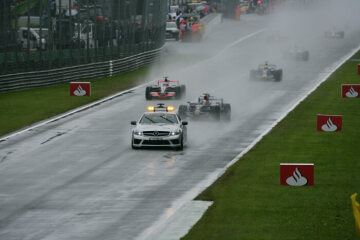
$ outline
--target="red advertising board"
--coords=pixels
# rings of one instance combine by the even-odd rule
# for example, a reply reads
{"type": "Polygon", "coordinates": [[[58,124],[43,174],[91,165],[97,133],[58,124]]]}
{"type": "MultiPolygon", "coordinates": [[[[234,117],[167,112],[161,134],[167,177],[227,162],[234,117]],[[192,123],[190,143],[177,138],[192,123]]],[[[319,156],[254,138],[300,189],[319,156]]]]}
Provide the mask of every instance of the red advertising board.
{"type": "Polygon", "coordinates": [[[280,185],[297,186],[309,186],[314,185],[314,164],[312,163],[281,163],[280,166],[280,185]]]}
{"type": "Polygon", "coordinates": [[[91,94],[91,83],[89,82],[70,82],[70,96],[90,96],[91,94]]]}
{"type": "Polygon", "coordinates": [[[360,98],[360,84],[343,84],[342,87],[342,97],[345,98],[360,98]]]}
{"type": "Polygon", "coordinates": [[[323,115],[319,114],[318,116],[317,114],[317,129],[318,131],[331,132],[341,131],[342,129],[342,116],[340,115],[323,115]]]}

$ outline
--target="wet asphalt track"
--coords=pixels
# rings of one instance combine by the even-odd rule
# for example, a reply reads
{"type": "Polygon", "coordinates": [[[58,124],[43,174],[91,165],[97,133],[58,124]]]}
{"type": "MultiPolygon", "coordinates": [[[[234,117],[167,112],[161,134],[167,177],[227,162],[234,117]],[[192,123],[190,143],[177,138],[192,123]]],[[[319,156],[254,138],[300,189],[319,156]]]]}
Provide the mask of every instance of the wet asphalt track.
{"type": "Polygon", "coordinates": [[[226,46],[267,26],[267,17],[248,15],[239,22],[227,20],[219,26],[201,43],[188,43],[168,42],[166,62],[156,68],[148,80],[154,80],[166,74],[185,83],[187,87],[187,97],[181,101],[169,101],[177,107],[180,103],[195,99],[200,93],[207,92],[223,98],[232,105],[232,119],[231,123],[189,122],[188,131],[188,145],[182,152],[167,149],[153,150],[132,150],[130,146],[131,120],[137,120],[148,105],[144,97],[144,87],[90,109],[24,133],[0,143],[0,239],[9,240],[29,239],[36,240],[75,240],[79,239],[94,240],[135,239],[156,221],[178,199],[190,189],[217,169],[222,168],[253,141],[257,136],[312,87],[319,75],[327,72],[327,67],[359,45],[359,33],[347,31],[345,39],[323,39],[323,32],[309,36],[300,42],[310,51],[310,62],[296,62],[284,58],[282,50],[295,43],[292,38],[268,43],[268,29],[223,50],[226,46]],[[248,81],[249,70],[265,60],[276,63],[285,70],[283,82],[248,81]],[[196,55],[209,59],[200,63],[191,57],[196,55]],[[194,61],[192,66],[180,62],[185,60],[194,61]]]}

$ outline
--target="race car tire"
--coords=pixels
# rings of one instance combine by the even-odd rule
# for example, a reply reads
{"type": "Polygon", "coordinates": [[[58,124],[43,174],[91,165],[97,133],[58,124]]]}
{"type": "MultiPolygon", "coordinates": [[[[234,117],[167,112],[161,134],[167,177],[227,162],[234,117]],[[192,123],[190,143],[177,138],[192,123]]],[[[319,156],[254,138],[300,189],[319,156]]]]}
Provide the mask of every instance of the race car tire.
{"type": "Polygon", "coordinates": [[[250,70],[250,72],[249,76],[250,80],[256,80],[257,79],[256,75],[257,77],[257,71],[255,70],[250,70]]]}
{"type": "Polygon", "coordinates": [[[215,106],[215,108],[213,114],[214,118],[216,121],[220,121],[221,114],[220,110],[220,106],[215,106]]]}
{"type": "Polygon", "coordinates": [[[181,87],[181,95],[183,98],[186,94],[186,86],[184,85],[179,86],[181,87]]]}
{"type": "Polygon", "coordinates": [[[182,96],[182,92],[180,86],[177,86],[175,89],[175,97],[176,99],[180,99],[182,96]]]}
{"type": "Polygon", "coordinates": [[[279,70],[274,71],[273,75],[274,73],[274,80],[277,81],[281,81],[282,79],[283,72],[282,69],[277,69],[279,70]]]}
{"type": "Polygon", "coordinates": [[[231,119],[231,105],[229,104],[224,104],[223,117],[222,116],[223,120],[228,121],[232,120],[231,119]]]}
{"type": "Polygon", "coordinates": [[[305,51],[304,53],[303,51],[302,57],[303,62],[304,61],[308,61],[309,59],[309,51],[305,51]]]}
{"type": "Polygon", "coordinates": [[[151,87],[146,87],[146,91],[145,94],[146,100],[151,100],[152,98],[151,93],[150,95],[151,89],[151,87]]]}
{"type": "Polygon", "coordinates": [[[181,119],[184,119],[186,116],[187,106],[185,105],[180,105],[179,108],[178,113],[181,119]]]}

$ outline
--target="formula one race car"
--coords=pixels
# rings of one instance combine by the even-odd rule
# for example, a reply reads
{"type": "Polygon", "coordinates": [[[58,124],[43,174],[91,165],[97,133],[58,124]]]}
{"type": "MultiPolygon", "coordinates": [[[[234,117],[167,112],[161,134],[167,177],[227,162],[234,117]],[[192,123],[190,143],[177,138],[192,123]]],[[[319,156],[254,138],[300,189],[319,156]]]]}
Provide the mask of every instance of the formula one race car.
{"type": "Polygon", "coordinates": [[[206,93],[199,97],[197,102],[190,102],[186,105],[180,105],[178,112],[179,116],[184,119],[190,118],[194,120],[199,119],[212,119],[218,121],[223,120],[230,121],[231,117],[231,105],[227,103],[224,103],[223,99],[217,99],[209,94],[206,93]]]}
{"type": "Polygon", "coordinates": [[[158,81],[157,85],[148,86],[146,87],[145,96],[147,100],[150,100],[154,98],[162,98],[160,99],[171,98],[179,99],[184,96],[185,96],[186,90],[186,89],[185,85],[180,85],[178,80],[168,80],[168,76],[167,78],[166,76],[164,80],[158,80],[158,81]]]}
{"type": "Polygon", "coordinates": [[[268,64],[266,61],[265,64],[260,64],[257,69],[252,69],[250,72],[250,80],[257,80],[264,79],[268,80],[268,79],[276,81],[281,81],[282,79],[283,72],[282,69],[278,69],[275,64],[268,64]]]}
{"type": "Polygon", "coordinates": [[[330,31],[326,31],[324,34],[326,38],[342,38],[340,39],[344,38],[345,33],[343,32],[345,31],[337,31],[334,29],[330,31]]]}
{"type": "Polygon", "coordinates": [[[296,47],[286,52],[285,54],[287,58],[292,59],[298,61],[308,61],[309,59],[309,51],[299,48],[296,47]]]}

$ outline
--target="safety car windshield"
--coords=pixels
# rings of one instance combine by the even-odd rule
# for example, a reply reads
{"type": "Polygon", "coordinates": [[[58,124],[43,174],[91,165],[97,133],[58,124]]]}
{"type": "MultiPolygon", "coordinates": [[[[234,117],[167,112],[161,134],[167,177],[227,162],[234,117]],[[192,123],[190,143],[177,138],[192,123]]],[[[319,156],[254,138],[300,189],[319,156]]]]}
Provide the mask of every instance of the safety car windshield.
{"type": "Polygon", "coordinates": [[[141,124],[178,124],[178,122],[177,118],[175,114],[161,113],[154,113],[152,114],[144,114],[139,122],[141,124]]]}

